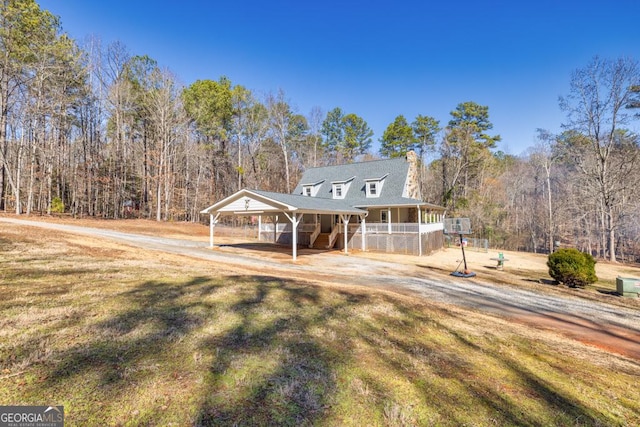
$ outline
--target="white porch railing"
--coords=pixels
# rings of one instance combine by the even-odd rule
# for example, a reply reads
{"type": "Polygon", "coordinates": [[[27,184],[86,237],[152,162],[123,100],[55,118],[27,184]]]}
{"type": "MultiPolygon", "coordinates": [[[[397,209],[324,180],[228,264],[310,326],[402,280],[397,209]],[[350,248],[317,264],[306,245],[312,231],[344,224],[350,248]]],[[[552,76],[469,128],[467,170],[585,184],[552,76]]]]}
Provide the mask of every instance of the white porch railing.
{"type": "MultiPolygon", "coordinates": [[[[260,232],[265,233],[274,233],[274,225],[277,225],[277,232],[280,233],[286,233],[286,232],[290,233],[292,228],[290,222],[288,223],[283,222],[283,223],[274,224],[272,223],[262,223],[261,225],[260,232]]],[[[316,228],[316,224],[300,224],[298,227],[298,232],[304,232],[309,233],[314,232],[316,228]]]]}
{"type": "Polygon", "coordinates": [[[329,247],[333,247],[337,238],[338,235],[342,229],[341,224],[337,224],[337,226],[333,228],[333,229],[329,237],[329,247]]]}
{"type": "MultiPolygon", "coordinates": [[[[442,222],[421,224],[415,223],[376,223],[366,222],[366,234],[389,234],[389,229],[391,234],[423,234],[445,229],[442,222]]],[[[274,225],[277,225],[277,233],[291,233],[291,223],[277,223],[279,224],[267,223],[262,223],[260,233],[274,233],[274,225]]],[[[321,231],[320,224],[311,223],[309,224],[300,224],[298,227],[298,232],[303,233],[310,233],[311,244],[317,238],[321,231]]],[[[334,227],[330,236],[331,244],[335,241],[338,233],[343,233],[343,224],[339,223],[334,227]]],[[[348,223],[349,233],[361,233],[361,223],[348,223]]]]}
{"type": "MultiPolygon", "coordinates": [[[[416,233],[424,234],[445,229],[444,228],[442,223],[430,223],[426,224],[410,223],[372,223],[366,222],[365,233],[368,234],[418,234],[416,233]]],[[[349,224],[348,227],[349,233],[360,233],[362,224],[349,224]]],[[[338,224],[337,229],[338,227],[342,233],[342,224],[338,224]]]]}
{"type": "Polygon", "coordinates": [[[441,222],[435,222],[437,223],[432,223],[420,224],[420,233],[422,234],[429,233],[431,232],[444,230],[444,224],[441,222]]]}
{"type": "Polygon", "coordinates": [[[321,230],[321,226],[319,222],[318,224],[316,224],[315,228],[310,236],[310,240],[309,247],[313,247],[313,245],[315,241],[320,234],[321,230]]]}

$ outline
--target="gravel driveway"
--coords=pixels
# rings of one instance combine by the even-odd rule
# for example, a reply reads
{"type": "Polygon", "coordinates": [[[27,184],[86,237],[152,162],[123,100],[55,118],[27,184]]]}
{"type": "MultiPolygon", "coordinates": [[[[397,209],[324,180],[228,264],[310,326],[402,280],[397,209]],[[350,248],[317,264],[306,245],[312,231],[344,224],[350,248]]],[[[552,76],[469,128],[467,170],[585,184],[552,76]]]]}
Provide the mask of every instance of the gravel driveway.
{"type": "Polygon", "coordinates": [[[574,297],[546,294],[473,280],[437,276],[403,265],[353,256],[347,256],[333,252],[318,252],[306,258],[305,263],[271,259],[253,251],[242,251],[237,248],[223,246],[215,250],[208,249],[208,243],[134,234],[102,229],[44,222],[28,221],[9,218],[0,218],[1,222],[51,229],[103,238],[134,246],[213,261],[217,263],[258,271],[281,276],[331,281],[340,283],[408,292],[422,296],[426,299],[473,309],[517,320],[530,325],[558,331],[581,341],[640,360],[640,311],[574,297]],[[331,265],[331,272],[327,271],[326,265],[331,265]]]}

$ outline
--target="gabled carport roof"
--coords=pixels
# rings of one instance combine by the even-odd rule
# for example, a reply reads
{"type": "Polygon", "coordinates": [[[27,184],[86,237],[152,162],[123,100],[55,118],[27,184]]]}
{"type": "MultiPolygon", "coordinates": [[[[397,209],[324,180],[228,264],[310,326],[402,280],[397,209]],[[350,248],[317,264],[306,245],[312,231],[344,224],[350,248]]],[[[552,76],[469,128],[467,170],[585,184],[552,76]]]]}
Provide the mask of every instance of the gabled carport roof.
{"type": "MultiPolygon", "coordinates": [[[[297,256],[297,227],[304,214],[323,214],[340,215],[346,223],[351,215],[367,216],[368,211],[349,206],[344,200],[323,199],[304,196],[243,189],[213,205],[201,211],[201,213],[210,215],[210,246],[213,247],[213,231],[220,215],[252,215],[250,216],[284,214],[292,224],[292,254],[294,261],[297,256]]],[[[346,242],[347,226],[344,229],[346,242]]]]}
{"type": "Polygon", "coordinates": [[[315,198],[307,196],[243,189],[205,209],[200,212],[206,214],[247,215],[274,214],[279,212],[296,213],[335,214],[366,215],[367,211],[353,207],[343,200],[337,199],[315,198]]]}

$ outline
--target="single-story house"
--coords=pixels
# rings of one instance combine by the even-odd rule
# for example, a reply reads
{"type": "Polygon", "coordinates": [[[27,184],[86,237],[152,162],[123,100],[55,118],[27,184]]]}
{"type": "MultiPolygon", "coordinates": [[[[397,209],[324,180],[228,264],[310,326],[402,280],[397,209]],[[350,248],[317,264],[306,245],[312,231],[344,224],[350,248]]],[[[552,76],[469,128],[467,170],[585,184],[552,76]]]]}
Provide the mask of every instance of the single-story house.
{"type": "Polygon", "coordinates": [[[291,245],[294,260],[299,245],[320,249],[340,248],[347,252],[349,248],[353,249],[421,255],[443,247],[443,207],[422,201],[419,193],[417,155],[410,151],[406,157],[307,169],[292,194],[243,189],[205,209],[201,213],[210,215],[210,244],[213,248],[214,228],[221,215],[240,215],[258,217],[258,239],[291,245]]]}

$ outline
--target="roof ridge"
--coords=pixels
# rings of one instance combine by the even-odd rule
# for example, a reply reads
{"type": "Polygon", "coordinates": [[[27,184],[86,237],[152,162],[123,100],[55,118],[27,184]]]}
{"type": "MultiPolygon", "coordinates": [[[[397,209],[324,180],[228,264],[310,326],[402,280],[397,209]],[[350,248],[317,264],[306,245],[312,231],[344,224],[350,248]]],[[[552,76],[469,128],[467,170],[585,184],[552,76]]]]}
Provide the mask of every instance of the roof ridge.
{"type": "Polygon", "coordinates": [[[383,159],[368,160],[359,162],[339,164],[340,165],[330,165],[310,167],[305,168],[305,170],[318,169],[334,167],[342,167],[354,165],[358,165],[372,163],[381,162],[396,161],[401,160],[405,162],[407,160],[403,157],[397,157],[393,158],[383,159]]]}

